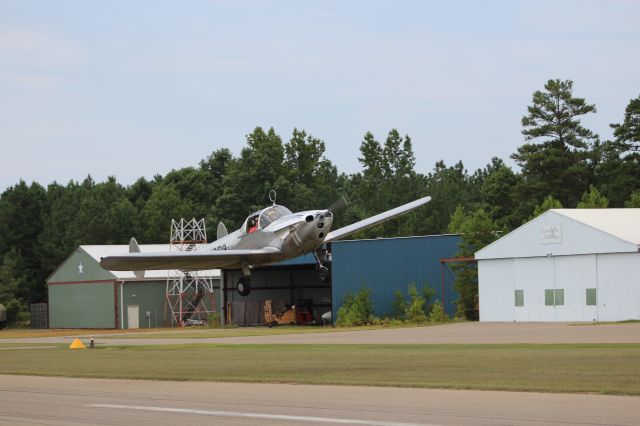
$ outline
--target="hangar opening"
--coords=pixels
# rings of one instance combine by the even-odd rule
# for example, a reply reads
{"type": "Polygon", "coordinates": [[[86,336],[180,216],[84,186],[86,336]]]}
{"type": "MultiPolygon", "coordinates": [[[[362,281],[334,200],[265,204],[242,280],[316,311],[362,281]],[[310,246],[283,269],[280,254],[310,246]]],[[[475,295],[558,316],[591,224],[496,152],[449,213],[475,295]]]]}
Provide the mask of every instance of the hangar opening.
{"type": "Polygon", "coordinates": [[[242,326],[282,324],[320,324],[324,313],[331,311],[331,283],[322,281],[317,273],[315,260],[311,254],[273,265],[253,269],[251,275],[251,292],[246,296],[241,296],[237,290],[237,283],[243,275],[241,269],[224,270],[221,274],[221,292],[223,301],[224,323],[242,326]]]}

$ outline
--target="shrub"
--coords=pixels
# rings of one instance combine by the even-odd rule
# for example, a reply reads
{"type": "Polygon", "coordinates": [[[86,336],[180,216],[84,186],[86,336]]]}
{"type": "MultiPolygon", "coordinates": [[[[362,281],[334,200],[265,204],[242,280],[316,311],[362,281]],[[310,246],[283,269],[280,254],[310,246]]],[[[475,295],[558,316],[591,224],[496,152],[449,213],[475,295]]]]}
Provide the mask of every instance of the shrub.
{"type": "Polygon", "coordinates": [[[409,302],[406,309],[405,314],[406,320],[410,322],[417,323],[422,323],[427,321],[427,317],[425,314],[425,307],[426,301],[424,297],[418,291],[415,284],[411,283],[408,287],[409,302]]]}
{"type": "Polygon", "coordinates": [[[436,300],[433,305],[429,317],[429,322],[443,322],[443,317],[446,322],[446,317],[443,306],[439,300],[436,300]]]}
{"type": "Polygon", "coordinates": [[[7,324],[20,327],[24,326],[28,326],[30,321],[30,315],[29,310],[27,304],[18,299],[12,299],[4,304],[7,311],[7,324]]]}
{"type": "Polygon", "coordinates": [[[431,298],[435,295],[436,291],[431,287],[427,284],[426,283],[423,287],[423,294],[425,301],[425,314],[428,316],[431,311],[432,307],[430,304],[431,298]]]}
{"type": "Polygon", "coordinates": [[[404,294],[400,290],[396,290],[393,305],[393,318],[401,320],[404,320],[406,312],[407,307],[407,303],[405,299],[404,294]]]}
{"type": "Polygon", "coordinates": [[[354,295],[351,292],[346,294],[342,304],[337,313],[337,318],[336,325],[341,326],[352,326],[361,325],[374,322],[375,318],[373,315],[373,303],[371,297],[371,289],[364,288],[354,295]]]}

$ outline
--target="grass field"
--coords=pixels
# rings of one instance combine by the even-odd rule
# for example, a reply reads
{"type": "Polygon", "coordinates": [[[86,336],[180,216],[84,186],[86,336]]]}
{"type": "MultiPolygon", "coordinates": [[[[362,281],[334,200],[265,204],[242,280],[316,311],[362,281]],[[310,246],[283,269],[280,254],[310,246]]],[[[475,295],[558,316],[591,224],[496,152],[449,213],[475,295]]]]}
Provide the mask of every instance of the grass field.
{"type": "MultiPolygon", "coordinates": [[[[211,338],[295,334],[323,333],[345,331],[355,331],[405,327],[415,327],[417,325],[403,324],[399,326],[383,325],[377,325],[353,327],[289,326],[279,326],[271,328],[263,327],[211,328],[201,327],[175,328],[141,329],[109,330],[101,329],[96,330],[86,329],[44,330],[18,329],[0,331],[0,342],[4,339],[37,338],[42,337],[71,337],[93,335],[100,335],[102,339],[160,339],[183,338],[211,338]]],[[[439,323],[428,323],[420,325],[422,327],[426,326],[443,325],[439,323]]]]}
{"type": "MultiPolygon", "coordinates": [[[[38,338],[43,337],[56,337],[93,335],[98,335],[118,333],[125,334],[137,334],[148,333],[148,330],[140,329],[128,329],[124,330],[104,329],[21,329],[6,329],[4,330],[0,330],[0,342],[4,339],[38,338]]],[[[155,330],[169,332],[177,329],[168,328],[166,329],[153,329],[155,330]]]]}
{"type": "Polygon", "coordinates": [[[336,332],[351,331],[374,330],[378,329],[389,328],[389,326],[334,327],[306,326],[287,326],[265,327],[245,327],[218,329],[210,329],[206,328],[194,329],[173,329],[172,331],[144,333],[129,335],[116,336],[116,335],[104,336],[100,339],[148,339],[211,338],[236,337],[259,336],[294,334],[307,334],[336,332]]]}
{"type": "Polygon", "coordinates": [[[91,350],[72,350],[61,348],[0,350],[0,374],[43,375],[54,376],[199,381],[361,385],[442,388],[640,395],[640,344],[560,345],[213,345],[146,346],[134,347],[108,347],[91,350]]]}

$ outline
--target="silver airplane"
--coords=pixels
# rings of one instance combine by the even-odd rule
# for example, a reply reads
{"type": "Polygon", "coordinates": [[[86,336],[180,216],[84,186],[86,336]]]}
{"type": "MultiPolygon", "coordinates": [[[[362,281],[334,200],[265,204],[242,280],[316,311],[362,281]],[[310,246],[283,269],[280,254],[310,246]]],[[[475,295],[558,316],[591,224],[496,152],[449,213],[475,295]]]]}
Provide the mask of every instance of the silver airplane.
{"type": "Polygon", "coordinates": [[[136,275],[140,276],[144,274],[144,270],[176,269],[184,271],[203,270],[216,268],[223,269],[241,269],[243,274],[237,283],[237,292],[244,297],[251,291],[250,273],[252,268],[296,257],[308,253],[313,253],[320,278],[324,283],[330,280],[329,270],[321,259],[326,258],[326,251],[322,249],[323,245],[353,233],[376,225],[418,208],[431,200],[428,196],[332,231],[333,214],[329,209],[319,210],[311,210],[293,213],[285,207],[275,203],[275,197],[270,195],[272,205],[249,215],[240,229],[229,234],[221,221],[217,229],[217,240],[194,252],[155,252],[141,253],[137,242],[132,237],[129,248],[129,253],[104,257],[99,264],[107,270],[128,271],[136,271],[136,275]]]}

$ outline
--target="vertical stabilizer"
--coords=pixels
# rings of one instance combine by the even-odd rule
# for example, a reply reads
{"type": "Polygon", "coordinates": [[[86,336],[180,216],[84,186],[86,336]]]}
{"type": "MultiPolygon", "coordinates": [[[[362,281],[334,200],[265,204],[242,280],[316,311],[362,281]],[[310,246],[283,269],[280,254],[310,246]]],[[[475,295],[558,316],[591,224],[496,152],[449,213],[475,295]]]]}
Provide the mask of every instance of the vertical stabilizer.
{"type": "Polygon", "coordinates": [[[217,227],[217,239],[219,239],[229,234],[223,222],[221,221],[220,221],[217,227]]]}
{"type": "MultiPolygon", "coordinates": [[[[140,252],[140,248],[136,239],[132,237],[130,240],[129,247],[129,253],[138,253],[140,252]]],[[[145,272],[144,270],[140,271],[133,271],[134,275],[139,278],[144,278],[145,272]]]]}
{"type": "Polygon", "coordinates": [[[140,249],[136,239],[132,237],[130,240],[129,247],[129,253],[139,253],[140,251],[140,249]]]}

